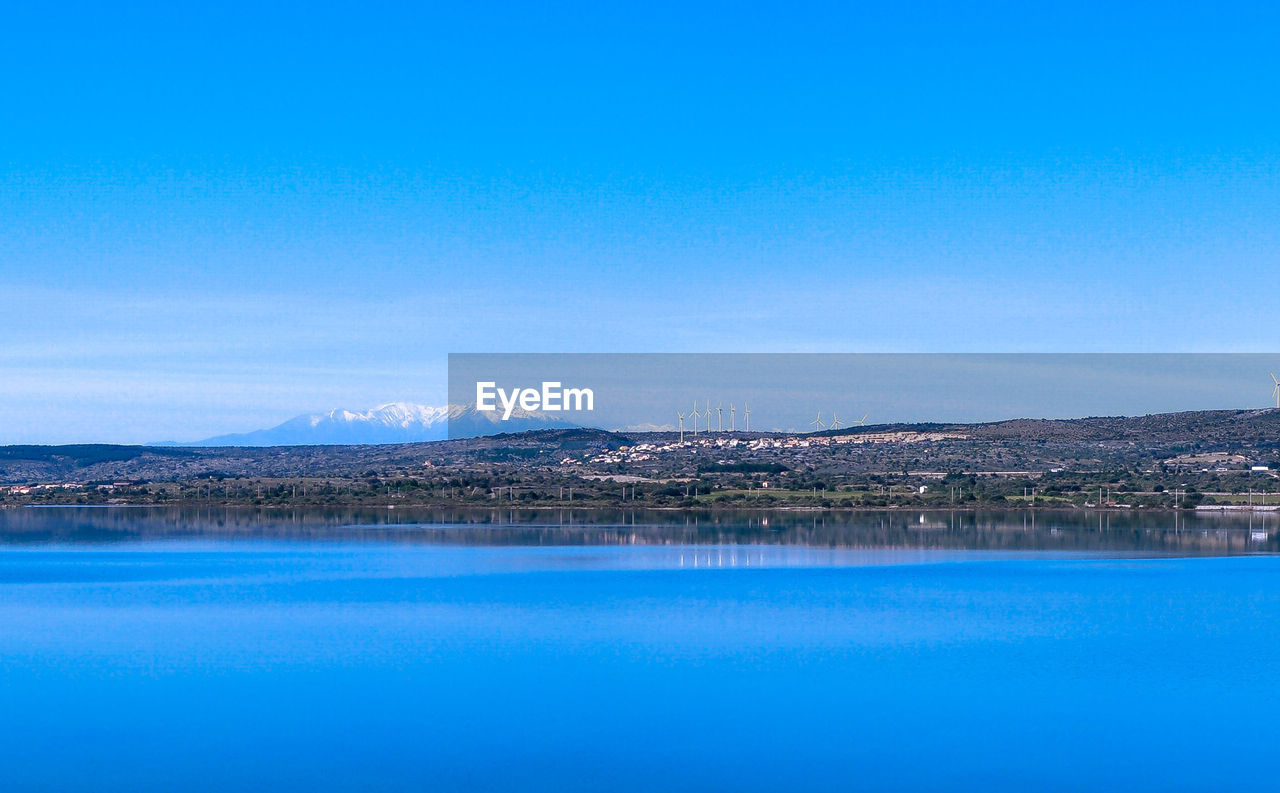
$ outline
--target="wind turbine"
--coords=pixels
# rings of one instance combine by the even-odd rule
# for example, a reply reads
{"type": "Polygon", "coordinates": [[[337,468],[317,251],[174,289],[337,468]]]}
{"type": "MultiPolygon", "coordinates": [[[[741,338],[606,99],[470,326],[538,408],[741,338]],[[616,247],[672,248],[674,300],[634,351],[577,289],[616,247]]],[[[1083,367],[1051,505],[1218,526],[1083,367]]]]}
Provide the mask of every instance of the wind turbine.
{"type": "Polygon", "coordinates": [[[731,412],[731,431],[736,431],[736,409],[733,403],[731,403],[730,414],[731,412]]]}
{"type": "Polygon", "coordinates": [[[867,418],[867,414],[864,414],[858,422],[857,422],[859,426],[864,426],[867,418]]]}
{"type": "Polygon", "coordinates": [[[693,410],[691,414],[693,421],[693,434],[696,438],[697,434],[697,420],[699,415],[698,410],[696,406],[696,398],[694,402],[693,410]]]}
{"type": "Polygon", "coordinates": [[[749,432],[749,418],[750,414],[749,405],[744,401],[744,431],[749,432]]]}
{"type": "Polygon", "coordinates": [[[716,410],[718,422],[718,431],[723,431],[723,427],[722,404],[717,406],[716,410]]]}
{"type": "Polygon", "coordinates": [[[839,420],[835,410],[833,410],[832,418],[829,427],[829,429],[835,430],[839,429],[839,420]]]}
{"type": "Polygon", "coordinates": [[[683,427],[683,421],[685,417],[683,413],[678,412],[679,427],[680,437],[680,442],[683,443],[684,428],[683,427]]]}
{"type": "Polygon", "coordinates": [[[808,423],[816,427],[815,431],[820,431],[824,429],[824,425],[821,419],[821,413],[822,412],[818,411],[817,416],[814,421],[808,423]]]}
{"type": "Polygon", "coordinates": [[[1276,375],[1272,372],[1271,376],[1275,385],[1273,391],[1273,395],[1276,400],[1276,407],[1280,409],[1280,379],[1277,379],[1276,375]]]}
{"type": "Polygon", "coordinates": [[[711,432],[710,427],[710,420],[712,413],[709,403],[709,398],[706,402],[706,408],[704,414],[706,421],[707,433],[711,432]]]}

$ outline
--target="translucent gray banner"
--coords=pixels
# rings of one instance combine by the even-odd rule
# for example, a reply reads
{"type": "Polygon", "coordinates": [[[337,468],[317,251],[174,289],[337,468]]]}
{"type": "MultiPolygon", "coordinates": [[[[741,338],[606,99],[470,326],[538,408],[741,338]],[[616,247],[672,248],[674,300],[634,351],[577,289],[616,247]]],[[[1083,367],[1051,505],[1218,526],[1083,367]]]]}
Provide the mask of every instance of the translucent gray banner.
{"type": "Polygon", "coordinates": [[[460,438],[539,429],[585,427],[631,432],[816,432],[898,423],[969,423],[1021,418],[1061,419],[1203,410],[1280,407],[1280,354],[477,354],[449,355],[450,438],[460,438]]]}

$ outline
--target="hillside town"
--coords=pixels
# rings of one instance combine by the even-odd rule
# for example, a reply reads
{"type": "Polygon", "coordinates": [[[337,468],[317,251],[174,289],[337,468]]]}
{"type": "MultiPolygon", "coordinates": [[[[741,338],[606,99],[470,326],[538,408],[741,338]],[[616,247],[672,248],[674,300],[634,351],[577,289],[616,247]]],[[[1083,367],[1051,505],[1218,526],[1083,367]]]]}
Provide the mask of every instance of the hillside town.
{"type": "Polygon", "coordinates": [[[100,446],[0,448],[0,504],[164,504],[207,503],[262,506],[317,504],[466,505],[508,502],[531,506],[605,506],[622,503],[677,509],[754,507],[787,509],[974,508],[982,505],[1042,509],[1132,509],[1271,510],[1280,504],[1280,410],[1262,410],[1057,421],[1018,421],[968,425],[892,425],[813,433],[679,432],[619,433],[579,429],[546,430],[449,441],[390,445],[196,448],[100,446]]]}

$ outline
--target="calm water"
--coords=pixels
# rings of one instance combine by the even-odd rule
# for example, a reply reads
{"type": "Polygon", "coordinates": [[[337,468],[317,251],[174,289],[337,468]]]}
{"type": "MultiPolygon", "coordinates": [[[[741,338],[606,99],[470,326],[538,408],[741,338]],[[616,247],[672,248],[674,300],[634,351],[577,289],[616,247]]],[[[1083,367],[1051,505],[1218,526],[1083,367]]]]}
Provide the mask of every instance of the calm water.
{"type": "Polygon", "coordinates": [[[1177,520],[1153,515],[1021,514],[764,515],[323,512],[272,514],[216,511],[27,509],[0,511],[0,783],[4,790],[539,790],[1273,790],[1279,775],[1280,562],[1274,518],[1177,520]]]}

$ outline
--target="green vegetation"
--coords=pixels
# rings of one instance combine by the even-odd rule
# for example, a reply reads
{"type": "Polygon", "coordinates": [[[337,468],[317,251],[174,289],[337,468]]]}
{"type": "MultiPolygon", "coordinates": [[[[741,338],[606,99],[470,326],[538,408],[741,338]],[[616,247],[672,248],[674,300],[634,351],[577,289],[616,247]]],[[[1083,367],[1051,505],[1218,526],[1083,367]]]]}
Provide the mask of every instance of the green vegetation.
{"type": "Polygon", "coordinates": [[[591,430],[555,430],[467,440],[392,446],[183,449],[90,445],[57,447],[0,447],[0,504],[208,504],[265,506],[490,506],[504,504],[532,507],[637,505],[656,508],[919,509],[999,507],[1049,509],[1098,508],[1149,510],[1209,506],[1280,506],[1280,411],[1262,410],[1062,421],[1018,421],[979,425],[913,425],[812,436],[718,433],[680,440],[676,433],[620,434],[591,430]]]}

